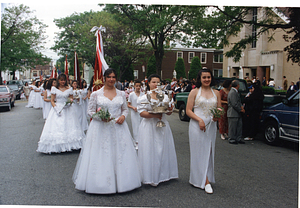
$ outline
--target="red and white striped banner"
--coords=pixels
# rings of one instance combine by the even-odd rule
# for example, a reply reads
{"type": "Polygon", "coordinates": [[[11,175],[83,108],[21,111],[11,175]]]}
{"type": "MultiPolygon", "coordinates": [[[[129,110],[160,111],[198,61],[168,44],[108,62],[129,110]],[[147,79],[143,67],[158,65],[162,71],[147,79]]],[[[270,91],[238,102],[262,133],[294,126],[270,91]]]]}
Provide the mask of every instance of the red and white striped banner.
{"type": "Polygon", "coordinates": [[[69,80],[69,76],[68,67],[67,56],[66,54],[65,63],[65,74],[67,78],[67,80],[69,80]]]}
{"type": "Polygon", "coordinates": [[[103,44],[102,40],[101,31],[105,32],[106,30],[104,27],[100,26],[101,27],[94,26],[91,30],[90,32],[96,31],[95,36],[97,36],[96,49],[96,55],[94,71],[93,90],[94,91],[95,91],[101,88],[104,84],[103,76],[105,71],[105,70],[109,68],[104,58],[103,44]]]}
{"type": "Polygon", "coordinates": [[[78,61],[78,57],[76,51],[75,51],[74,66],[74,80],[77,80],[78,82],[78,86],[81,86],[81,82],[80,71],[78,61]]]}

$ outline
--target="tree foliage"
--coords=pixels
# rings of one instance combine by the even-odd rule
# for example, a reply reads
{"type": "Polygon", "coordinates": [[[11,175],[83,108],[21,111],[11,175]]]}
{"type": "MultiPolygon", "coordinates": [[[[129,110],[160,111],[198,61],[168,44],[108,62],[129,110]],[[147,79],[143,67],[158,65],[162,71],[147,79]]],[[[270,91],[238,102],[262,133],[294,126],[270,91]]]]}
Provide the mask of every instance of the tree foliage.
{"type": "MultiPolygon", "coordinates": [[[[115,16],[106,12],[97,12],[89,11],[91,12],[75,13],[68,17],[54,20],[56,25],[63,30],[57,34],[55,46],[51,48],[64,57],[68,54],[68,59],[73,60],[75,50],[78,54],[79,60],[94,67],[96,54],[96,37],[94,31],[92,34],[90,31],[92,27],[101,25],[106,28],[106,32],[102,32],[105,60],[109,66],[113,66],[121,73],[119,74],[122,78],[122,74],[130,69],[132,63],[136,62],[138,57],[144,55],[144,40],[134,37],[130,35],[130,26],[123,25],[118,21],[117,21],[115,16]]],[[[71,63],[71,68],[73,67],[71,63]]]]}
{"type": "Polygon", "coordinates": [[[179,79],[182,77],[182,78],[186,78],[185,67],[183,58],[178,58],[178,59],[175,64],[176,78],[179,79]]]}
{"type": "Polygon", "coordinates": [[[182,41],[184,42],[188,39],[187,35],[191,28],[191,19],[201,19],[205,12],[205,7],[200,6],[158,5],[148,5],[138,4],[134,5],[116,4],[111,5],[106,5],[105,10],[114,14],[117,14],[123,18],[119,20],[125,20],[124,24],[131,25],[134,33],[142,35],[144,37],[146,37],[151,46],[155,56],[156,60],[156,73],[159,74],[161,73],[161,68],[162,62],[164,55],[164,51],[165,47],[168,47],[165,42],[178,42],[182,41]]]}
{"type": "Polygon", "coordinates": [[[20,70],[32,67],[36,65],[44,65],[49,63],[50,59],[43,55],[42,55],[41,51],[44,49],[44,45],[46,37],[44,34],[47,26],[37,19],[33,14],[29,7],[22,4],[21,5],[5,8],[4,12],[1,17],[1,68],[0,66],[1,71],[9,70],[14,73],[16,70],[20,70]]]}
{"type": "Polygon", "coordinates": [[[197,56],[195,56],[192,60],[190,67],[188,78],[190,80],[192,80],[194,77],[196,80],[198,73],[202,68],[199,57],[197,56]]]}

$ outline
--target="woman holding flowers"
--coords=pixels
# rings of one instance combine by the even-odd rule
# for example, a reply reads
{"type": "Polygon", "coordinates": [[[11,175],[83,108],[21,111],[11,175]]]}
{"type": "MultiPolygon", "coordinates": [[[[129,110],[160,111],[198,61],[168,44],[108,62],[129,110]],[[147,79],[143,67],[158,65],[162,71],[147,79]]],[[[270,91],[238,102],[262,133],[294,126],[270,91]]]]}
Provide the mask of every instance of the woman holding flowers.
{"type": "Polygon", "coordinates": [[[73,180],[76,189],[84,191],[87,193],[102,194],[109,194],[125,192],[135,189],[141,186],[141,179],[140,170],[138,164],[137,155],[132,140],[131,134],[125,119],[128,113],[127,103],[124,92],[116,89],[114,85],[116,81],[116,71],[110,67],[104,72],[105,85],[100,89],[91,94],[88,109],[88,114],[92,119],[87,132],[85,143],[79,156],[73,176],[73,180]]]}
{"type": "Polygon", "coordinates": [[[65,74],[61,74],[58,76],[57,87],[52,86],[51,91],[51,103],[52,107],[50,111],[42,132],[38,146],[37,152],[48,153],[47,154],[64,152],[79,149],[82,147],[82,141],[85,136],[81,126],[76,116],[76,113],[74,109],[70,107],[72,102],[73,96],[73,90],[67,86],[67,79],[65,74]]]}
{"type": "Polygon", "coordinates": [[[206,193],[214,193],[210,183],[215,183],[214,172],[214,159],[216,135],[217,129],[216,122],[224,110],[221,106],[221,99],[218,91],[211,88],[214,84],[214,79],[212,73],[209,69],[202,69],[197,76],[196,88],[191,91],[188,98],[186,110],[187,115],[191,118],[189,126],[190,158],[191,156],[190,169],[190,177],[189,182],[194,186],[205,190],[206,193]]]}

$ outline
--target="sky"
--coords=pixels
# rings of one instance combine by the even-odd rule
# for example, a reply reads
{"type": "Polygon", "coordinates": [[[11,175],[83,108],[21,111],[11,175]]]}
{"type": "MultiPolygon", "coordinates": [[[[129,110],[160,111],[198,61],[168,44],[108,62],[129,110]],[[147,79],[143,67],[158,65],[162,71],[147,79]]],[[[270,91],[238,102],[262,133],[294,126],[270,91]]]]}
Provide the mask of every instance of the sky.
{"type": "MultiPolygon", "coordinates": [[[[54,51],[50,50],[50,47],[54,46],[54,42],[55,32],[59,32],[59,30],[56,26],[53,21],[55,19],[63,18],[71,15],[76,12],[81,13],[92,10],[95,11],[100,11],[101,7],[97,5],[100,3],[120,3],[133,4],[137,3],[152,4],[170,4],[183,4],[183,2],[179,0],[146,0],[106,0],[105,2],[101,2],[101,0],[87,0],[83,1],[73,0],[49,0],[45,1],[37,0],[15,0],[10,2],[13,4],[23,4],[29,7],[32,12],[34,9],[34,15],[45,24],[48,25],[46,31],[47,39],[46,50],[41,52],[52,59],[54,63],[59,57],[54,51]]],[[[205,1],[194,0],[190,0],[189,3],[191,5],[205,5],[209,4],[220,5],[249,6],[300,6],[300,3],[291,2],[283,1],[275,1],[267,0],[263,1],[259,0],[252,0],[251,2],[247,2],[247,5],[242,5],[246,2],[244,2],[233,0],[210,0],[209,2],[205,1]]],[[[2,7],[8,3],[7,1],[0,0],[2,7]]],[[[101,22],[99,25],[94,26],[100,26],[101,22]]]]}

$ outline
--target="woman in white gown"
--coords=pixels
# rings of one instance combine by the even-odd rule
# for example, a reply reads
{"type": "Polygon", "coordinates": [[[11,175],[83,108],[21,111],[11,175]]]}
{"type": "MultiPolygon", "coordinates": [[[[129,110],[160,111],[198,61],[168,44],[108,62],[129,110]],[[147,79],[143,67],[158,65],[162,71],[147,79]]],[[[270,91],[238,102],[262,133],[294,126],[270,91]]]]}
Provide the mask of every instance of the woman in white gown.
{"type": "Polygon", "coordinates": [[[83,131],[86,131],[88,128],[88,123],[86,118],[83,118],[83,112],[82,107],[83,101],[81,91],[78,87],[78,82],[77,80],[73,80],[72,82],[72,86],[73,92],[74,102],[72,106],[72,108],[74,108],[78,119],[82,127],[83,131]]]}
{"type": "Polygon", "coordinates": [[[43,90],[42,86],[41,88],[41,83],[42,82],[38,81],[36,83],[36,89],[34,89],[35,97],[34,103],[33,107],[37,109],[41,109],[43,106],[43,99],[41,95],[41,94],[43,90]]]}
{"type": "Polygon", "coordinates": [[[52,107],[51,102],[51,89],[53,85],[55,87],[57,83],[55,78],[50,79],[47,83],[46,90],[44,92],[44,100],[43,117],[44,119],[48,119],[47,118],[52,107]]]}
{"type": "MultiPolygon", "coordinates": [[[[138,97],[137,105],[137,109],[140,114],[143,118],[140,124],[138,136],[139,140],[138,149],[138,156],[143,176],[143,184],[149,184],[153,186],[157,186],[160,182],[169,181],[167,180],[178,178],[178,168],[174,142],[172,132],[171,130],[165,114],[154,114],[147,112],[152,110],[150,104],[142,104],[148,102],[147,98],[147,94],[146,94],[139,98],[138,97]],[[161,120],[165,123],[166,127],[156,127],[156,125],[159,120],[161,120]]],[[[147,86],[147,90],[154,90],[157,86],[157,84],[161,81],[159,75],[150,75],[148,79],[147,86]]],[[[158,102],[156,96],[157,92],[151,92],[151,102],[158,102]]],[[[163,102],[169,102],[168,96],[165,94],[163,102]]],[[[171,114],[173,109],[174,108],[170,107],[171,112],[167,113],[167,116],[171,114]]]]}
{"type": "Polygon", "coordinates": [[[210,110],[217,107],[221,107],[221,99],[218,91],[211,88],[214,84],[214,79],[212,73],[209,69],[203,69],[198,73],[196,88],[191,91],[189,95],[186,110],[187,115],[191,118],[189,125],[190,160],[191,158],[190,167],[190,177],[189,182],[194,186],[203,189],[205,189],[206,193],[214,193],[210,183],[215,183],[214,170],[214,165],[215,145],[217,128],[216,124],[217,118],[214,118],[210,110]]]}
{"type": "Polygon", "coordinates": [[[117,90],[114,86],[116,79],[116,71],[110,68],[106,70],[104,75],[105,79],[105,85],[99,90],[92,93],[90,99],[88,109],[88,114],[92,117],[100,106],[104,110],[108,110],[114,120],[103,120],[99,118],[93,118],[88,129],[85,142],[80,154],[73,176],[73,180],[76,189],[84,191],[87,193],[104,194],[109,194],[125,192],[135,189],[141,186],[141,179],[140,170],[138,164],[137,155],[132,142],[132,138],[127,124],[124,118],[128,115],[128,110],[124,92],[117,90]]]}
{"type": "Polygon", "coordinates": [[[142,119],[137,110],[137,99],[143,95],[143,94],[145,94],[140,91],[141,87],[141,81],[136,80],[134,83],[134,91],[129,94],[128,101],[128,108],[130,108],[130,113],[132,126],[133,136],[134,141],[136,149],[138,149],[138,132],[140,123],[142,119]]]}
{"type": "Polygon", "coordinates": [[[30,90],[31,90],[29,94],[28,103],[26,106],[26,107],[31,108],[34,106],[35,98],[35,94],[34,90],[36,89],[36,85],[35,87],[36,82],[34,79],[31,85],[28,86],[30,86],[30,90]]]}
{"type": "Polygon", "coordinates": [[[57,87],[51,87],[51,101],[52,107],[50,111],[42,132],[38,146],[37,152],[48,153],[57,153],[75,150],[82,148],[82,141],[85,136],[80,124],[76,116],[76,114],[73,108],[66,104],[67,100],[73,98],[73,90],[66,85],[66,74],[60,74],[57,79],[58,81],[57,87]]]}
{"type": "MultiPolygon", "coordinates": [[[[89,98],[87,84],[85,80],[83,80],[82,83],[81,91],[82,101],[82,106],[81,104],[83,113],[83,119],[87,120],[88,118],[87,110],[88,106],[89,98]]],[[[88,126],[88,123],[87,124],[88,126]]]]}

